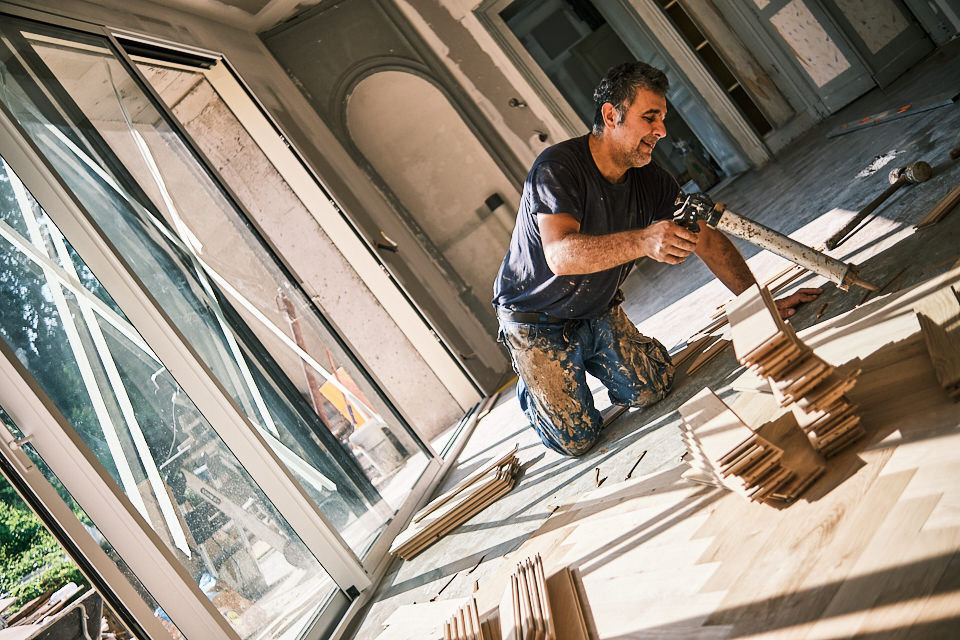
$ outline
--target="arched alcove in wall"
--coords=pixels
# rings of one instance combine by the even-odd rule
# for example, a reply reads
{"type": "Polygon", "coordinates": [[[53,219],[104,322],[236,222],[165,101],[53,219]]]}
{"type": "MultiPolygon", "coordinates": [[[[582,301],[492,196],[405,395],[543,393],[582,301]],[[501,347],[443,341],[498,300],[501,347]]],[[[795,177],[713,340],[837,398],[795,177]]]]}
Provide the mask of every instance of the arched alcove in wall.
{"type": "Polygon", "coordinates": [[[444,94],[426,79],[412,73],[387,69],[367,76],[347,96],[346,118],[349,134],[357,148],[396,196],[436,248],[446,259],[485,307],[489,308],[493,281],[509,242],[520,195],[444,94]],[[505,204],[492,211],[486,203],[496,193],[505,204]]]}

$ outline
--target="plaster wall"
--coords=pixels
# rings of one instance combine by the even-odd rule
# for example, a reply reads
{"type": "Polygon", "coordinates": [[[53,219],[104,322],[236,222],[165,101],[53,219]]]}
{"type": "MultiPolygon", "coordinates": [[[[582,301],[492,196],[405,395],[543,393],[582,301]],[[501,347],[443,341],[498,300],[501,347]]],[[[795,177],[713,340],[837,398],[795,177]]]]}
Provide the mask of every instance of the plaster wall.
{"type": "MultiPolygon", "coordinates": [[[[178,82],[171,82],[181,72],[141,66],[145,73],[230,187],[256,219],[262,230],[282,252],[284,260],[311,288],[308,292],[334,325],[352,336],[352,345],[358,352],[366,354],[366,364],[378,377],[385,390],[412,388],[420,392],[404,394],[403,411],[413,425],[417,425],[425,437],[430,438],[457,418],[455,413],[438,422],[433,416],[435,399],[450,395],[437,378],[423,366],[408,370],[396,365],[405,361],[417,361],[420,357],[408,341],[395,339],[384,349],[382,328],[391,326],[391,318],[371,295],[363,281],[320,227],[303,203],[290,188],[209,83],[201,78],[179,97],[178,82]],[[168,99],[166,87],[174,89],[168,99]]],[[[287,372],[297,372],[301,363],[287,350],[276,344],[271,353],[288,353],[287,372]]],[[[267,291],[258,308],[276,312],[275,291],[267,291]]],[[[309,392],[299,375],[291,374],[290,378],[306,396],[309,392]]],[[[312,344],[307,352],[322,355],[325,345],[312,344]]],[[[276,342],[274,337],[259,331],[261,341],[276,342]]],[[[276,317],[276,326],[285,326],[284,317],[276,317]]]]}
{"type": "MultiPolygon", "coordinates": [[[[353,135],[375,130],[405,137],[408,132],[402,105],[391,100],[376,112],[351,113],[349,129],[347,107],[351,93],[369,76],[398,70],[422,78],[440,92],[467,126],[464,136],[475,139],[510,184],[518,185],[526,171],[498,128],[492,127],[477,105],[466,96],[463,88],[418,36],[392,2],[385,0],[352,1],[321,5],[260,36],[263,41],[349,154],[349,160],[362,168],[372,186],[378,189],[392,207],[370,211],[368,219],[361,222],[370,237],[380,238],[381,232],[397,243],[398,252],[381,252],[382,259],[401,275],[405,286],[419,286],[422,294],[417,298],[434,320],[447,318],[450,323],[437,325],[444,336],[450,338],[458,356],[488,393],[501,386],[511,368],[504,349],[496,341],[497,327],[491,304],[492,278],[473,278],[453,264],[422,224],[424,211],[418,198],[448,187],[434,181],[429,184],[396,183],[390,178],[405,171],[401,157],[375,148],[360,149],[353,135]]],[[[444,149],[450,142],[437,138],[422,142],[426,149],[420,159],[435,157],[431,172],[444,163],[444,149]]],[[[491,254],[502,253],[497,246],[477,248],[491,254]]],[[[483,205],[483,198],[471,203],[468,213],[483,205]]],[[[514,207],[517,200],[503,192],[502,197],[514,207]]],[[[468,179],[463,174],[455,184],[468,179]]]]}
{"type": "MultiPolygon", "coordinates": [[[[262,226],[275,231],[269,239],[278,250],[314,267],[310,277],[298,272],[309,292],[317,294],[325,312],[414,428],[427,438],[455,422],[480,394],[456,396],[444,379],[423,356],[354,269],[344,266],[347,261],[315,222],[301,220],[288,228],[281,223],[291,210],[283,192],[277,197],[287,205],[267,208],[262,226]],[[278,227],[287,229],[279,234],[278,227]]],[[[255,34],[143,0],[104,0],[94,3],[77,0],[61,0],[55,14],[123,29],[176,43],[222,53],[309,160],[340,205],[349,212],[389,207],[359,168],[345,161],[335,168],[326,156],[348,156],[255,34]]],[[[44,3],[28,2],[24,5],[42,11],[50,11],[44,3]]],[[[244,161],[239,155],[230,171],[236,171],[244,161]]],[[[248,175],[242,179],[255,184],[248,175]]]]}
{"type": "Polygon", "coordinates": [[[538,154],[549,145],[586,132],[585,128],[572,131],[552,115],[535,88],[528,83],[515,64],[481,24],[474,12],[481,4],[480,0],[395,0],[396,4],[424,40],[434,51],[440,60],[457,79],[494,127],[499,130],[524,167],[529,167],[538,154]],[[522,106],[511,106],[511,99],[517,99],[522,106]]]}
{"type": "Polygon", "coordinates": [[[489,297],[493,282],[509,243],[513,220],[506,225],[483,204],[487,197],[497,193],[515,212],[520,194],[497,166],[444,96],[431,84],[419,76],[399,71],[385,71],[366,77],[348,97],[347,117],[350,134],[360,150],[403,201],[420,226],[469,286],[480,294],[489,297]]]}

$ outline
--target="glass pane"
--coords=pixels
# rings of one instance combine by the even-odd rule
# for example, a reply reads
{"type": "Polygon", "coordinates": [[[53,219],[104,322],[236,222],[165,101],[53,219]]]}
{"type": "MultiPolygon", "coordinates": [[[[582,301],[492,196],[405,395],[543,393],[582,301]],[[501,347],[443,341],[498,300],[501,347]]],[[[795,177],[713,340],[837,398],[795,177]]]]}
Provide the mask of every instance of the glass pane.
{"type": "MultiPolygon", "coordinates": [[[[100,637],[101,628],[119,638],[132,637],[106,601],[89,593],[92,589],[84,576],[50,532],[45,529],[39,517],[30,510],[6,479],[0,474],[0,601],[10,597],[14,602],[0,606],[1,628],[13,625],[34,624],[38,616],[29,614],[29,604],[67,597],[74,602],[57,614],[59,629],[66,627],[77,637],[84,637],[81,632],[82,616],[86,614],[87,638],[100,637]],[[75,604],[83,606],[83,611],[69,611],[75,604]]],[[[113,549],[34,449],[28,444],[22,448],[97,543],[104,548],[133,586],[149,609],[155,611],[172,638],[182,638],[181,633],[166,617],[152,597],[113,549]]],[[[23,436],[7,413],[0,406],[0,422],[17,437],[23,436]]]]}
{"type": "Polygon", "coordinates": [[[198,583],[214,600],[229,601],[229,620],[242,638],[260,637],[265,629],[284,629],[296,638],[337,588],[322,567],[265,496],[128,321],[80,281],[75,270],[76,254],[7,164],[0,157],[0,335],[151,526],[198,583]],[[9,221],[19,218],[28,235],[19,234],[9,221]]]}
{"type": "Polygon", "coordinates": [[[423,445],[405,429],[368,377],[320,318],[312,304],[292,282],[247,223],[101,39],[45,28],[22,30],[13,24],[3,28],[7,49],[2,91],[4,101],[198,354],[360,558],[364,556],[405,499],[428,462],[423,445]]]}

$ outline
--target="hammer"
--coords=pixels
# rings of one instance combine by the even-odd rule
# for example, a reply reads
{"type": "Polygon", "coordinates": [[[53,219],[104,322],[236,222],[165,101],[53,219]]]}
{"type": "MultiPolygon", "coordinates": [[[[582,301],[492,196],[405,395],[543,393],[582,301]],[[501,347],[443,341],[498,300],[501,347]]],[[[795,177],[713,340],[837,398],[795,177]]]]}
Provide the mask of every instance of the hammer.
{"type": "Polygon", "coordinates": [[[916,161],[906,166],[893,169],[888,175],[889,187],[853,217],[847,224],[828,239],[824,245],[829,249],[834,249],[845,241],[853,232],[858,225],[901,187],[907,184],[923,182],[929,180],[932,175],[931,165],[923,161],[916,161]]]}

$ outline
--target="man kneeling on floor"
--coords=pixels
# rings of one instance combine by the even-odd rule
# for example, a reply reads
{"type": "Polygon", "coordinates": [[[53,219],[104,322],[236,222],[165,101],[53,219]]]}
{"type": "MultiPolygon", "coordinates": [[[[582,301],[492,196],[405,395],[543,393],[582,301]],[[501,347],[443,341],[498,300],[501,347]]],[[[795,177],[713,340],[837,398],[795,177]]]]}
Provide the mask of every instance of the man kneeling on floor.
{"type": "MultiPolygon", "coordinates": [[[[755,279],[735,246],[720,232],[703,224],[698,234],[672,222],[679,186],[672,176],[650,160],[654,146],[665,134],[667,79],[663,72],[639,61],[612,67],[594,92],[595,116],[592,133],[551,146],[539,155],[526,179],[515,228],[494,288],[494,304],[499,318],[501,339],[507,347],[519,378],[518,393],[521,406],[547,448],[572,457],[586,453],[599,439],[602,422],[585,377],[588,372],[604,384],[614,405],[645,407],[662,399],[671,388],[674,372],[667,350],[655,339],[641,335],[620,307],[623,297],[620,288],[636,259],[643,257],[677,265],[694,252],[735,295],[755,284],[755,279]]],[[[796,305],[814,299],[820,290],[807,288],[776,303],[784,317],[794,314],[796,305]]]]}

